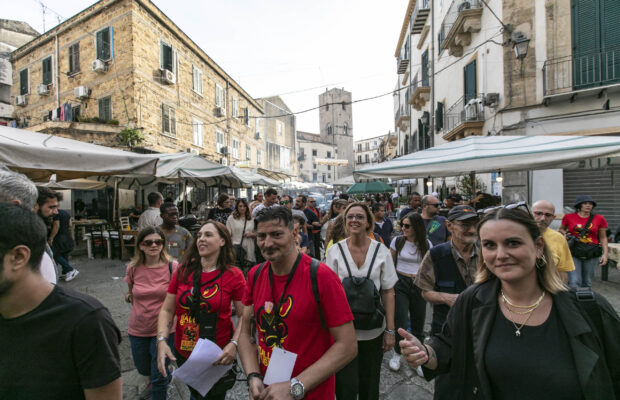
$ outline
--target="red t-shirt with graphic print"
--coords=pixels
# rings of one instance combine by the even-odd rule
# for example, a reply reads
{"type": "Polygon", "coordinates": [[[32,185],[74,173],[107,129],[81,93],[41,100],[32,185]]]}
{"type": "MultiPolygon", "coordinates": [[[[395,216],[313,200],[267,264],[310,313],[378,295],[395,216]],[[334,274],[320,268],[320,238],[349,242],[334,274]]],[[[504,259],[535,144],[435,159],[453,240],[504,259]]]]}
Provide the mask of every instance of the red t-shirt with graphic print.
{"type": "MultiPolygon", "coordinates": [[[[231,317],[231,301],[242,301],[245,284],[243,273],[237,267],[229,267],[221,275],[219,270],[201,273],[201,309],[205,308],[211,312],[219,312],[216,327],[216,344],[222,348],[229,343],[232,336],[233,328],[231,317]]],[[[199,337],[199,330],[195,320],[191,317],[188,302],[193,286],[193,273],[188,276],[187,282],[182,281],[182,272],[180,278],[178,274],[183,270],[180,266],[173,275],[168,288],[168,293],[176,295],[176,314],[177,318],[175,338],[175,348],[183,357],[188,358],[199,337]]]]}
{"type": "MultiPolygon", "coordinates": [[[[599,244],[599,229],[606,229],[608,225],[603,215],[595,214],[590,224],[587,228],[587,232],[581,241],[585,243],[594,244],[599,244]]],[[[565,214],[560,225],[567,227],[570,233],[576,237],[579,237],[582,228],[588,221],[589,217],[583,218],[576,213],[565,214]]]]}
{"type": "MultiPolygon", "coordinates": [[[[297,355],[292,377],[297,376],[315,362],[330,348],[334,341],[327,329],[322,328],[317,303],[314,296],[310,276],[310,257],[303,254],[299,265],[287,288],[280,308],[281,322],[276,329],[274,322],[275,303],[281,298],[288,276],[273,276],[274,288],[272,297],[269,275],[270,262],[266,262],[254,284],[254,277],[257,267],[252,268],[248,275],[243,301],[246,306],[254,305],[254,311],[257,324],[261,374],[265,374],[273,348],[278,336],[276,332],[281,331],[281,347],[297,355]]],[[[325,322],[329,328],[336,327],[353,320],[353,316],[350,310],[342,284],[334,272],[324,264],[320,264],[317,274],[320,301],[325,322]]],[[[313,390],[306,394],[305,399],[334,399],[335,389],[335,376],[332,375],[313,390]]]]}

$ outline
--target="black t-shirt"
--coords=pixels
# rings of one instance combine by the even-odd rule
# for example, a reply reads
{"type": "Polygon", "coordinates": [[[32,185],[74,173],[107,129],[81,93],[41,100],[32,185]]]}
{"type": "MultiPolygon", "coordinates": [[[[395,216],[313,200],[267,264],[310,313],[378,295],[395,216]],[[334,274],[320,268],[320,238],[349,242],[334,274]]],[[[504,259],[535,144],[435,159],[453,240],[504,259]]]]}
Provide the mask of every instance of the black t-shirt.
{"type": "Polygon", "coordinates": [[[232,212],[232,208],[228,208],[220,209],[219,207],[215,207],[210,210],[210,211],[207,218],[210,220],[214,220],[218,222],[220,222],[225,225],[227,221],[228,218],[232,212]]]}
{"type": "Polygon", "coordinates": [[[27,314],[11,319],[0,318],[0,399],[9,399],[13,400],[28,399],[65,400],[84,399],[83,389],[91,389],[101,387],[115,380],[121,376],[118,346],[121,339],[120,333],[106,308],[94,298],[56,285],[49,296],[38,306],[27,314]]]}
{"type": "Polygon", "coordinates": [[[538,326],[524,326],[519,337],[515,335],[516,328],[498,308],[485,352],[484,360],[495,400],[505,400],[510,399],[547,400],[551,399],[574,400],[583,399],[582,393],[568,336],[554,306],[546,322],[538,326]]]}
{"type": "Polygon", "coordinates": [[[64,253],[73,250],[73,238],[71,237],[70,226],[70,217],[69,213],[64,210],[58,210],[58,214],[54,216],[54,221],[59,221],[59,229],[54,239],[53,243],[52,248],[54,252],[64,253]]]}

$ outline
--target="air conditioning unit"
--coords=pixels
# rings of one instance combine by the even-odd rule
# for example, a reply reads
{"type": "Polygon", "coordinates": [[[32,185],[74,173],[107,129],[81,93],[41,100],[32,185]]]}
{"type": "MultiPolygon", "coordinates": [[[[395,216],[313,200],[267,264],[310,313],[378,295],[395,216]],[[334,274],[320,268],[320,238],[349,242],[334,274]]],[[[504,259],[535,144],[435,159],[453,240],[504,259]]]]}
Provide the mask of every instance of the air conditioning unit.
{"type": "Polygon", "coordinates": [[[483,106],[483,98],[476,98],[469,101],[465,107],[465,119],[466,121],[478,119],[483,106]]]}
{"type": "Polygon", "coordinates": [[[499,93],[489,93],[484,96],[484,100],[483,103],[485,106],[492,107],[496,106],[499,104],[499,100],[500,96],[499,93]]]}
{"type": "Polygon", "coordinates": [[[226,115],[226,110],[223,108],[219,106],[216,106],[215,113],[217,117],[225,117],[226,115]]]}
{"type": "Polygon", "coordinates": [[[18,106],[26,106],[27,104],[27,96],[25,95],[18,95],[20,96],[16,96],[15,103],[18,106]]]}
{"type": "Polygon", "coordinates": [[[188,147],[187,152],[191,154],[199,155],[199,153],[198,149],[193,148],[189,148],[188,147]]]}
{"type": "Polygon", "coordinates": [[[228,154],[228,147],[226,146],[222,146],[219,151],[220,153],[225,155],[228,154]]]}
{"type": "Polygon", "coordinates": [[[176,78],[175,74],[171,71],[167,69],[162,69],[161,72],[163,81],[168,84],[175,84],[176,82],[176,78]]]}
{"type": "Polygon", "coordinates": [[[99,73],[103,73],[107,71],[107,67],[105,62],[99,59],[97,59],[92,62],[92,71],[95,72],[99,73]]]}
{"type": "Polygon", "coordinates": [[[74,88],[74,96],[77,98],[88,98],[90,94],[90,89],[84,86],[78,86],[74,88]]]}
{"type": "Polygon", "coordinates": [[[220,164],[226,166],[228,165],[228,159],[223,157],[224,158],[220,158],[220,164]]]}
{"type": "Polygon", "coordinates": [[[41,84],[37,86],[37,94],[41,96],[45,96],[50,94],[50,89],[48,84],[41,84]]]}

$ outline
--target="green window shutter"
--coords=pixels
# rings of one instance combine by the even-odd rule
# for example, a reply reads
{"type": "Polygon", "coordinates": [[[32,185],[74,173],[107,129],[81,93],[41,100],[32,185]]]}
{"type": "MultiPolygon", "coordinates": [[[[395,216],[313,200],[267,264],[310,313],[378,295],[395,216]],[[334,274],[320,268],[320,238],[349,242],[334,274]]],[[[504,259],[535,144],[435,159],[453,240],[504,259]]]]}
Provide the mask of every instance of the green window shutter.
{"type": "Polygon", "coordinates": [[[172,47],[164,43],[162,43],[161,48],[161,52],[162,62],[161,67],[170,71],[173,71],[173,62],[172,47]]]}
{"type": "Polygon", "coordinates": [[[42,61],[42,83],[48,85],[52,83],[52,59],[53,58],[49,57],[42,61]]]}
{"type": "Polygon", "coordinates": [[[23,69],[25,70],[20,71],[20,95],[24,95],[28,93],[29,86],[28,77],[28,69],[23,69]]]}
{"type": "Polygon", "coordinates": [[[602,73],[602,79],[605,84],[618,83],[620,80],[620,1],[616,0],[601,0],[601,39],[603,52],[602,57],[603,66],[602,73]]]}
{"type": "Polygon", "coordinates": [[[573,76],[574,89],[580,89],[596,85],[601,81],[601,61],[599,56],[601,48],[600,33],[600,0],[572,0],[572,28],[573,76]]]}
{"type": "Polygon", "coordinates": [[[437,102],[436,108],[435,121],[435,127],[436,131],[440,131],[443,129],[444,125],[444,103],[442,102],[437,102]]]}
{"type": "Polygon", "coordinates": [[[464,71],[465,92],[464,97],[464,101],[466,105],[471,99],[477,98],[476,67],[476,60],[474,60],[465,66],[464,71]]]}
{"type": "Polygon", "coordinates": [[[103,121],[108,121],[112,119],[111,112],[111,97],[106,97],[98,100],[99,115],[99,119],[103,121]]]}
{"type": "Polygon", "coordinates": [[[422,54],[421,61],[421,86],[429,87],[429,78],[428,74],[429,68],[428,53],[428,49],[422,54]]]}
{"type": "Polygon", "coordinates": [[[170,131],[173,136],[176,136],[176,122],[175,111],[172,109],[169,110],[170,118],[170,131]]]}

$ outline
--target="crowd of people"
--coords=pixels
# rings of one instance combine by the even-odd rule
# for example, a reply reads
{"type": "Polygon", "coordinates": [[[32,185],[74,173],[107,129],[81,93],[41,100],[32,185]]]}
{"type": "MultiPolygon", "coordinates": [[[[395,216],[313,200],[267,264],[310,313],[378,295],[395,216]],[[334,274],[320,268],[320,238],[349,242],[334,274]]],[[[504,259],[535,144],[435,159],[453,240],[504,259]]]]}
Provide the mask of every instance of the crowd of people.
{"type": "MultiPolygon", "coordinates": [[[[126,268],[126,301],[132,305],[127,331],[137,372],[149,378],[152,399],[166,399],[173,363],[180,367],[191,357],[198,339],[209,339],[223,350],[214,365],[242,364],[250,399],[379,399],[381,361],[390,352],[389,367],[398,371],[403,360],[428,380],[435,379],[435,398],[538,399],[612,399],[620,397],[620,319],[606,299],[591,291],[593,269],[608,260],[605,218],[592,212],[597,203],[589,196],[579,196],[575,203],[576,213],[564,215],[559,233],[549,227],[556,215],[552,202],[520,203],[483,209],[453,193],[442,203],[437,196],[412,194],[409,206],[392,222],[396,209],[387,195],[357,201],[343,194],[336,196],[324,216],[312,196],[288,196],[270,188],[250,202],[222,192],[215,207],[194,235],[178,225],[179,208],[156,192],[148,194],[149,208],[140,215],[136,253],[126,268]],[[430,332],[425,331],[426,303],[433,305],[430,332]],[[287,370],[286,379],[269,380],[287,370]]],[[[0,170],[0,217],[6,229],[0,230],[0,255],[3,259],[0,283],[0,362],[12,368],[0,368],[0,398],[121,399],[119,344],[121,335],[108,310],[96,299],[76,292],[44,276],[57,258],[68,281],[71,270],[61,234],[66,225],[61,216],[55,229],[53,215],[59,215],[56,192],[38,189],[23,175],[0,170]]],[[[237,380],[237,368],[232,368],[204,395],[190,386],[191,399],[224,399],[237,380]]]]}

